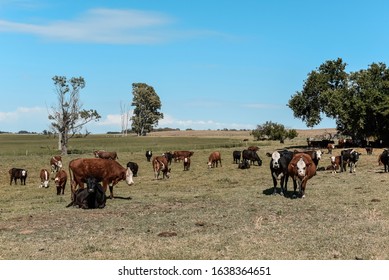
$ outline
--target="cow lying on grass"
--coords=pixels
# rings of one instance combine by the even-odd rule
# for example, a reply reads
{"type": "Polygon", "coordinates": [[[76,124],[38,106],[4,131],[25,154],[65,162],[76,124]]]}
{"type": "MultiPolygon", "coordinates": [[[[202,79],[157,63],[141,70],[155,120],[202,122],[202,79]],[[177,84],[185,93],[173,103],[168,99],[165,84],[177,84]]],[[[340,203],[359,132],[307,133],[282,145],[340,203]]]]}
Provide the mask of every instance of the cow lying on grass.
{"type": "Polygon", "coordinates": [[[104,191],[101,185],[95,177],[90,177],[86,179],[87,188],[83,189],[78,189],[74,195],[74,200],[66,207],[74,206],[78,206],[79,208],[86,209],[104,208],[106,204],[106,196],[104,191]]]}

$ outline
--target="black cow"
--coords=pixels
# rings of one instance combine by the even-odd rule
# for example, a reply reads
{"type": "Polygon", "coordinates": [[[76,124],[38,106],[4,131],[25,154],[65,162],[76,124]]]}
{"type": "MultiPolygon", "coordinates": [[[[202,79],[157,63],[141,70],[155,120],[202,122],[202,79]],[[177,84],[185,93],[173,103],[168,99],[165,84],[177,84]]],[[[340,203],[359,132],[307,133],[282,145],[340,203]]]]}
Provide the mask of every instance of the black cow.
{"type": "Polygon", "coordinates": [[[248,169],[250,168],[250,164],[249,160],[243,160],[238,164],[238,168],[241,169],[248,169]]]}
{"type": "Polygon", "coordinates": [[[27,170],[19,168],[12,168],[9,170],[10,178],[10,185],[12,185],[12,181],[14,181],[15,185],[17,184],[17,179],[20,179],[21,183],[21,185],[26,185],[27,171],[27,170]]]}
{"type": "Polygon", "coordinates": [[[384,150],[381,154],[379,158],[379,160],[384,166],[384,172],[389,172],[389,151],[388,149],[384,149],[384,150]]]}
{"type": "Polygon", "coordinates": [[[96,178],[92,177],[88,177],[86,181],[87,188],[82,189],[78,188],[74,195],[74,200],[66,207],[74,206],[78,206],[79,208],[86,209],[104,208],[106,205],[106,196],[101,184],[100,184],[96,178]]]}
{"type": "Polygon", "coordinates": [[[171,165],[173,157],[173,153],[169,151],[170,152],[166,152],[162,155],[165,156],[169,165],[171,165]]]}
{"type": "Polygon", "coordinates": [[[283,195],[286,193],[287,189],[287,184],[289,176],[288,170],[288,166],[293,157],[294,153],[290,151],[286,150],[282,150],[284,151],[276,151],[271,154],[267,152],[267,156],[271,157],[270,165],[270,169],[273,182],[273,195],[277,194],[277,188],[276,190],[277,182],[279,179],[280,181],[280,194],[283,195]]]}
{"type": "Polygon", "coordinates": [[[146,151],[145,157],[146,156],[148,162],[150,162],[152,156],[152,152],[153,151],[150,150],[146,151]]]}
{"type": "Polygon", "coordinates": [[[350,168],[350,173],[352,173],[356,171],[356,166],[359,159],[360,153],[353,149],[347,149],[341,151],[341,172],[346,171],[347,167],[346,169],[347,164],[350,168]]]}
{"type": "Polygon", "coordinates": [[[255,165],[254,164],[256,161],[258,164],[258,166],[260,166],[262,165],[262,161],[258,155],[255,151],[247,150],[243,150],[242,155],[242,159],[245,160],[249,160],[251,164],[255,165]]]}
{"type": "Polygon", "coordinates": [[[132,171],[134,177],[137,177],[138,168],[139,168],[137,163],[133,162],[131,162],[131,161],[127,163],[127,167],[131,169],[130,170],[132,171]]]}
{"type": "Polygon", "coordinates": [[[239,164],[241,159],[241,151],[233,151],[233,160],[235,164],[239,164]]]}

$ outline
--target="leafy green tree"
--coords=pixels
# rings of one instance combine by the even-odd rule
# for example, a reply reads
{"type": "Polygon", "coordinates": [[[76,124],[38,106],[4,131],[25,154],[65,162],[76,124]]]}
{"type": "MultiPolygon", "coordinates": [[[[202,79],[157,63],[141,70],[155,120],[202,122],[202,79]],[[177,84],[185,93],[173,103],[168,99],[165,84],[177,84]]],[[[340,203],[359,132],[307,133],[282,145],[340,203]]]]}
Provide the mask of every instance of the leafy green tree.
{"type": "Polygon", "coordinates": [[[261,125],[257,125],[257,128],[254,130],[252,130],[251,135],[253,135],[256,140],[260,140],[264,138],[266,138],[270,140],[277,140],[284,144],[284,142],[286,138],[292,139],[298,136],[298,134],[296,130],[292,129],[289,130],[285,128],[285,126],[281,124],[270,122],[272,121],[267,121],[266,123],[261,125]]]}
{"type": "Polygon", "coordinates": [[[132,129],[137,135],[141,136],[145,135],[152,130],[154,126],[158,125],[158,121],[163,118],[163,113],[159,112],[161,108],[161,102],[159,97],[152,86],[150,86],[144,83],[132,83],[132,90],[133,98],[131,106],[135,106],[131,119],[132,123],[132,129]]]}
{"type": "Polygon", "coordinates": [[[58,103],[57,107],[53,106],[51,112],[48,117],[51,121],[51,126],[55,132],[57,132],[59,136],[59,149],[62,155],[66,155],[67,153],[69,139],[73,137],[80,132],[83,126],[93,120],[100,120],[100,115],[94,109],[86,110],[82,109],[82,105],[80,99],[80,90],[85,87],[85,81],[83,77],[74,78],[74,77],[69,80],[64,76],[55,76],[51,79],[54,81],[55,89],[58,99],[58,103]]]}
{"type": "Polygon", "coordinates": [[[337,60],[324,62],[317,70],[310,72],[301,92],[297,92],[292,96],[287,105],[293,110],[295,117],[301,118],[309,128],[320,123],[323,115],[335,119],[338,131],[355,139],[362,139],[373,136],[377,138],[389,140],[388,132],[389,126],[389,71],[383,63],[374,63],[370,65],[368,69],[350,73],[345,72],[346,65],[339,57],[337,60]]]}

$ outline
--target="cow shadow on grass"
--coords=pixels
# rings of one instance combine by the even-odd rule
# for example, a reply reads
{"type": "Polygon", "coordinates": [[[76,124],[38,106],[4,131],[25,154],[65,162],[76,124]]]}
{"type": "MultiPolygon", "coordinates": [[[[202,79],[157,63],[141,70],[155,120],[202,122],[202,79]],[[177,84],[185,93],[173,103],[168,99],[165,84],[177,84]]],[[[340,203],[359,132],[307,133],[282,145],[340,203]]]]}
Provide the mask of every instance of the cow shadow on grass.
{"type": "MultiPolygon", "coordinates": [[[[263,194],[269,196],[281,196],[280,193],[280,188],[277,188],[277,194],[272,194],[274,193],[274,189],[275,188],[271,187],[262,191],[263,194]]],[[[294,192],[293,190],[288,190],[284,193],[283,197],[291,199],[297,198],[293,196],[294,192]]]]}
{"type": "MultiPolygon", "coordinates": [[[[129,196],[129,197],[116,196],[115,195],[113,200],[117,199],[128,200],[132,200],[132,197],[129,196]]],[[[107,199],[111,199],[108,195],[107,198],[107,199]]]]}

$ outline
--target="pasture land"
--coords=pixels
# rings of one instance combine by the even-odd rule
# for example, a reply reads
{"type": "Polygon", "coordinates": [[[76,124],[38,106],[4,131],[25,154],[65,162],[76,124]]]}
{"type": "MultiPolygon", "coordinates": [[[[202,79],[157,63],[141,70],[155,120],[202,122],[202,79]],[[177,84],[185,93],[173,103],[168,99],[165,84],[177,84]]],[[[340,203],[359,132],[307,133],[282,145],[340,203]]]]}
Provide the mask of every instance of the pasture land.
{"type": "MultiPolygon", "coordinates": [[[[377,157],[382,150],[376,149],[370,157],[361,149],[362,155],[355,174],[346,173],[334,174],[322,170],[308,182],[305,199],[295,199],[272,195],[272,182],[269,169],[270,160],[265,154],[279,148],[293,148],[306,145],[304,130],[299,137],[282,145],[274,141],[252,142],[248,132],[237,132],[233,134],[184,132],[174,135],[152,134],[146,137],[101,135],[91,135],[86,138],[72,139],[69,148],[75,153],[64,158],[65,171],[70,160],[77,157],[92,157],[93,149],[104,149],[118,152],[119,161],[123,166],[129,161],[136,161],[140,167],[138,177],[133,178],[136,184],[130,187],[121,181],[114,189],[115,199],[107,201],[107,206],[103,209],[85,210],[65,207],[70,201],[70,183],[66,185],[65,196],[57,196],[53,182],[48,189],[39,188],[39,169],[49,167],[49,157],[56,154],[57,140],[40,135],[0,135],[0,259],[38,260],[87,259],[200,259],[222,260],[237,259],[320,259],[389,259],[389,173],[383,173],[383,166],[378,166],[377,157]],[[146,161],[145,152],[149,148],[155,155],[170,150],[194,150],[190,171],[183,171],[183,163],[173,163],[171,179],[154,181],[151,163],[146,161]],[[259,146],[259,154],[263,161],[262,167],[254,166],[247,170],[239,170],[232,160],[232,152],[253,144],[259,146]],[[29,173],[26,186],[10,185],[8,171],[11,167],[27,168],[29,173]],[[208,155],[215,150],[221,151],[223,167],[207,170],[208,155]],[[251,140],[243,142],[244,137],[251,140]]],[[[329,166],[329,155],[324,154],[319,166],[329,166]]],[[[288,185],[289,196],[293,188],[291,179],[288,185]]],[[[333,150],[334,155],[340,154],[340,150],[333,150]]]]}

